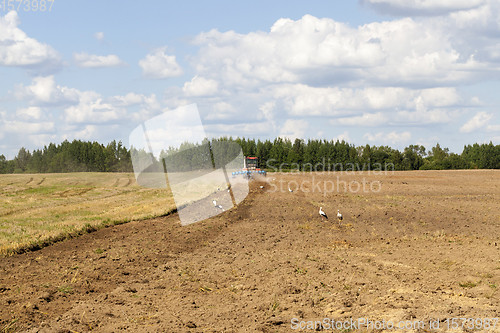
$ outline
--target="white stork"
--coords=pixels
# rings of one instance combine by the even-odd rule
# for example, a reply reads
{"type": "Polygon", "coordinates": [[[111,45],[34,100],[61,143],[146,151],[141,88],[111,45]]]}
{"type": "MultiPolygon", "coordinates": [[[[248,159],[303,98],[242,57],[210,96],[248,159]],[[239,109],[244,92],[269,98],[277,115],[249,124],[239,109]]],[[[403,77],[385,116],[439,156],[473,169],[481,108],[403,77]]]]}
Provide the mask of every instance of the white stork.
{"type": "Polygon", "coordinates": [[[224,211],[223,207],[219,204],[219,206],[216,201],[217,200],[213,200],[214,208],[215,206],[216,211],[220,209],[221,210],[224,212],[224,211]]]}
{"type": "Polygon", "coordinates": [[[341,224],[342,219],[343,221],[343,217],[339,210],[338,211],[337,216],[339,223],[339,227],[341,224]]]}
{"type": "Polygon", "coordinates": [[[326,214],[322,209],[322,206],[321,208],[320,206],[319,213],[322,218],[322,222],[323,220],[323,218],[329,219],[328,218],[326,214]]]}

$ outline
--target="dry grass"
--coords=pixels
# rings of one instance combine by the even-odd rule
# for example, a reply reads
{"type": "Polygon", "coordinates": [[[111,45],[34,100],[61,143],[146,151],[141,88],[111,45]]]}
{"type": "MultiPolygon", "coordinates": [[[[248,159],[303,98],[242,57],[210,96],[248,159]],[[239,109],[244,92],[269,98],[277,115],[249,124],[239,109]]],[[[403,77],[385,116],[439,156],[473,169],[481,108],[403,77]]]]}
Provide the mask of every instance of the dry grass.
{"type": "Polygon", "coordinates": [[[166,189],[150,189],[139,186],[136,182],[133,173],[71,173],[64,174],[0,175],[0,255],[4,255],[32,247],[38,247],[42,244],[83,232],[89,231],[107,224],[117,224],[135,220],[164,215],[175,209],[175,204],[171,192],[166,189]]]}

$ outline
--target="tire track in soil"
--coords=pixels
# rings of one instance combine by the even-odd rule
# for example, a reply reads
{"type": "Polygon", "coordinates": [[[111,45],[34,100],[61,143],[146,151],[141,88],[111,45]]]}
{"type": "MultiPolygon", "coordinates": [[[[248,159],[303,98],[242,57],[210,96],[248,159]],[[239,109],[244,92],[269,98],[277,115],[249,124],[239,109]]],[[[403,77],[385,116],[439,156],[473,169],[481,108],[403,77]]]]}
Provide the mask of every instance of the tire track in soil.
{"type": "MultiPolygon", "coordinates": [[[[124,192],[116,193],[109,195],[100,197],[92,198],[86,198],[85,200],[81,201],[74,201],[61,203],[57,206],[56,203],[50,203],[45,205],[27,208],[16,210],[10,211],[6,213],[2,214],[0,214],[0,217],[5,216],[11,215],[15,213],[20,212],[35,210],[51,207],[55,207],[55,208],[72,204],[76,204],[82,202],[90,202],[94,201],[107,199],[121,195],[127,193],[138,191],[140,189],[134,190],[135,189],[124,192]]],[[[74,196],[66,196],[66,198],[75,197],[79,197],[76,195],[72,195],[74,196]]],[[[23,189],[14,193],[20,192],[25,190],[27,189],[23,189]]]]}
{"type": "Polygon", "coordinates": [[[129,186],[132,182],[133,181],[132,178],[128,178],[128,181],[126,185],[123,186],[125,187],[129,186]]]}
{"type": "Polygon", "coordinates": [[[37,183],[37,185],[41,185],[45,180],[46,179],[44,176],[44,179],[43,177],[41,181],[37,183]]]}
{"type": "Polygon", "coordinates": [[[26,185],[33,181],[33,177],[31,177],[26,183],[26,185]]]}
{"type": "Polygon", "coordinates": [[[95,188],[85,188],[87,189],[76,190],[72,189],[68,190],[66,190],[58,194],[60,197],[79,196],[80,196],[94,189],[95,188]]]}

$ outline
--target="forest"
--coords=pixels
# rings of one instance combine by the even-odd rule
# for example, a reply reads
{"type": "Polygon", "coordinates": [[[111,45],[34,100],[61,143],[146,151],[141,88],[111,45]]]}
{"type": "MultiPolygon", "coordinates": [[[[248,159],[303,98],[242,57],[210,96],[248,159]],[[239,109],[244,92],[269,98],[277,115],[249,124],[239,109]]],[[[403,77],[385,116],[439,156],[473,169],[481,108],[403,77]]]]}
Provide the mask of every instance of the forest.
{"type": "Polygon", "coordinates": [[[185,171],[201,169],[222,163],[220,156],[225,156],[227,161],[236,156],[238,150],[236,144],[240,146],[245,156],[259,156],[260,167],[269,171],[288,170],[310,171],[311,167],[320,164],[324,170],[336,170],[347,165],[354,166],[354,170],[376,170],[385,169],[398,171],[405,170],[478,169],[500,169],[500,145],[480,144],[466,145],[460,154],[450,153],[448,148],[442,148],[438,143],[428,151],[423,145],[410,145],[402,151],[386,146],[355,146],[344,141],[310,140],[295,139],[294,141],[279,137],[273,140],[259,140],[242,138],[223,137],[200,143],[185,142],[178,148],[169,147],[156,157],[149,153],[132,147],[128,149],[120,142],[114,140],[106,145],[100,143],[77,140],[70,142],[66,140],[59,144],[52,144],[31,152],[23,147],[12,160],[7,160],[4,155],[0,155],[0,174],[23,173],[107,172],[133,172],[133,160],[136,164],[142,160],[153,166],[152,170],[185,171]]]}

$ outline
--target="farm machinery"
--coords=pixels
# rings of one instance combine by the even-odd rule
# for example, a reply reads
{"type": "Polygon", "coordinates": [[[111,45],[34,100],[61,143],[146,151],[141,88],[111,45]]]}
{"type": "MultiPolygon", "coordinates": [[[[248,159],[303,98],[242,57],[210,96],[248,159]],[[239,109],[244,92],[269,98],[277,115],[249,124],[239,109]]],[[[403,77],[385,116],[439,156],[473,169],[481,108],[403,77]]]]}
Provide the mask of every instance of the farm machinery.
{"type": "Polygon", "coordinates": [[[248,179],[253,179],[253,176],[257,174],[265,176],[267,175],[266,171],[259,168],[259,164],[258,157],[250,157],[246,156],[248,157],[244,157],[244,165],[241,171],[232,172],[232,177],[235,177],[241,175],[245,178],[248,179]]]}

